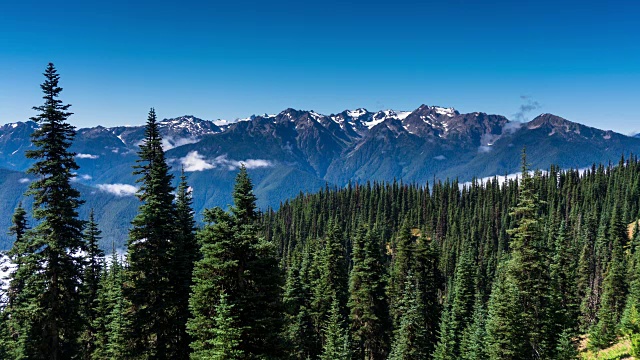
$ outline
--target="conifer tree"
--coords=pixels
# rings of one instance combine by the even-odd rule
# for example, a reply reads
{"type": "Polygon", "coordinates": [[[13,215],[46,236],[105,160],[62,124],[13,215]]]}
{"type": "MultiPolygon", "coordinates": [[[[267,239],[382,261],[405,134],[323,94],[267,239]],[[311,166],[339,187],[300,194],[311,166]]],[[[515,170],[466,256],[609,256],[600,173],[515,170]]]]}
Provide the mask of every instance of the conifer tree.
{"type": "Polygon", "coordinates": [[[29,186],[27,194],[34,197],[33,217],[39,224],[24,235],[24,259],[28,264],[12,274],[12,281],[21,284],[22,288],[11,311],[16,313],[14,332],[17,339],[14,358],[47,359],[72,359],[79,354],[79,335],[82,328],[82,318],[78,316],[81,307],[82,275],[84,260],[82,254],[86,249],[82,233],[84,222],[78,219],[77,209],[82,203],[79,192],[71,186],[71,182],[78,167],[75,161],[75,154],[68,150],[75,136],[75,128],[65,121],[72,113],[68,111],[71,105],[66,105],[58,98],[62,89],[59,85],[59,76],[53,64],[49,63],[44,74],[45,80],[42,86],[44,104],[33,108],[40,113],[32,119],[41,126],[32,134],[32,143],[36,149],[25,152],[27,157],[36,161],[27,171],[37,178],[29,186]],[[28,309],[29,316],[24,313],[28,309]]]}
{"type": "Polygon", "coordinates": [[[175,224],[176,217],[172,180],[162,147],[155,110],[151,108],[147,121],[145,131],[145,139],[138,153],[139,158],[133,175],[139,175],[140,186],[137,196],[142,203],[132,223],[127,244],[128,250],[124,289],[124,297],[131,305],[127,312],[131,326],[129,335],[131,347],[128,351],[133,358],[143,357],[151,359],[174,358],[177,354],[177,329],[173,295],[172,251],[177,235],[175,224]]]}
{"type": "Polygon", "coordinates": [[[191,341],[186,330],[186,324],[190,314],[188,306],[193,276],[193,266],[199,255],[199,250],[195,235],[195,225],[194,212],[192,208],[192,200],[191,191],[187,183],[184,169],[182,169],[179,185],[176,190],[176,220],[177,234],[171,250],[173,283],[174,287],[174,294],[172,295],[175,306],[175,321],[177,341],[177,359],[188,359],[190,351],[189,345],[191,341]]]}
{"type": "MultiPolygon", "coordinates": [[[[3,300],[5,306],[2,312],[2,325],[3,335],[2,339],[3,349],[9,359],[11,357],[18,359],[24,358],[24,344],[27,335],[25,318],[27,315],[28,308],[24,306],[24,302],[20,297],[24,288],[25,280],[35,268],[35,264],[27,258],[29,254],[25,236],[28,229],[28,223],[26,217],[27,213],[20,202],[16,208],[12,217],[12,225],[9,229],[8,234],[14,237],[14,242],[12,247],[7,253],[8,261],[14,268],[10,270],[8,278],[8,287],[6,291],[6,296],[3,300]]],[[[9,264],[3,264],[4,267],[9,264]]]]}
{"type": "Polygon", "coordinates": [[[345,314],[344,304],[346,304],[347,296],[348,274],[348,267],[345,257],[345,250],[343,246],[343,240],[338,225],[334,223],[328,223],[329,229],[323,243],[323,247],[319,255],[319,265],[318,263],[319,276],[313,287],[314,291],[312,304],[316,326],[319,331],[320,335],[324,338],[322,329],[326,327],[326,323],[334,303],[338,306],[341,314],[345,314]]]}
{"type": "Polygon", "coordinates": [[[231,312],[233,305],[228,303],[226,294],[222,292],[216,307],[214,322],[215,324],[213,329],[214,337],[212,343],[212,350],[206,354],[196,352],[190,357],[195,360],[238,360],[243,359],[243,352],[238,349],[242,333],[242,329],[237,327],[236,321],[231,312]]]}
{"type": "Polygon", "coordinates": [[[320,356],[320,360],[351,360],[351,345],[348,332],[345,327],[338,300],[334,299],[324,331],[324,335],[325,341],[322,353],[320,356]]]}
{"type": "Polygon", "coordinates": [[[94,351],[97,333],[94,323],[97,317],[96,306],[104,259],[104,252],[99,248],[98,244],[101,233],[95,221],[94,210],[91,208],[88,222],[85,229],[84,235],[87,247],[87,263],[84,270],[83,283],[84,287],[82,316],[84,317],[85,327],[82,336],[83,359],[90,359],[91,355],[94,351]]]}
{"type": "Polygon", "coordinates": [[[426,324],[426,314],[428,310],[423,302],[423,298],[420,287],[412,273],[410,271],[405,281],[404,297],[401,306],[401,316],[399,322],[400,326],[395,330],[394,339],[391,348],[389,360],[415,360],[426,359],[431,355],[429,352],[429,342],[426,324]]]}
{"type": "Polygon", "coordinates": [[[456,267],[456,274],[454,280],[451,303],[450,308],[443,317],[440,333],[440,339],[435,354],[435,359],[444,359],[457,358],[461,355],[459,350],[461,342],[462,334],[471,319],[471,315],[474,303],[474,275],[471,250],[465,249],[456,267]]]}
{"type": "Polygon", "coordinates": [[[609,234],[611,238],[612,246],[611,259],[609,263],[603,283],[603,289],[600,307],[598,311],[598,323],[591,329],[589,340],[589,347],[595,349],[602,349],[608,347],[616,338],[618,325],[625,306],[626,290],[627,286],[626,277],[627,270],[626,268],[625,249],[627,241],[627,236],[626,231],[620,217],[619,209],[615,208],[611,221],[609,234]]]}
{"type": "MultiPolygon", "coordinates": [[[[539,211],[541,201],[534,187],[534,180],[529,173],[525,150],[523,148],[522,159],[522,177],[517,206],[512,209],[511,214],[516,220],[516,226],[508,231],[511,236],[510,246],[512,251],[506,268],[507,274],[518,288],[518,303],[521,307],[519,317],[525,332],[530,353],[526,358],[547,358],[552,356],[555,350],[553,330],[550,313],[551,300],[549,295],[550,277],[548,266],[548,250],[543,239],[539,223],[539,211]]],[[[534,176],[539,177],[539,172],[534,176]]]]}
{"type": "Polygon", "coordinates": [[[310,309],[311,295],[310,287],[306,280],[306,275],[310,261],[308,245],[306,245],[302,253],[294,252],[292,261],[288,268],[283,299],[283,304],[285,311],[285,337],[288,342],[290,350],[290,356],[295,359],[304,360],[315,355],[320,353],[320,349],[317,349],[318,342],[317,335],[314,330],[313,321],[310,309]]]}
{"type": "Polygon", "coordinates": [[[513,277],[505,275],[504,265],[502,265],[495,281],[493,287],[488,305],[488,316],[486,325],[487,341],[487,354],[489,359],[494,360],[509,360],[528,359],[532,358],[528,342],[526,330],[522,324],[519,289],[513,277]]]}
{"type": "Polygon", "coordinates": [[[354,357],[367,360],[376,360],[385,359],[387,354],[389,320],[384,286],[382,261],[377,237],[371,230],[367,231],[364,227],[360,227],[353,243],[353,264],[350,276],[349,291],[350,295],[348,305],[350,310],[351,332],[351,337],[354,350],[354,357]]]}
{"type": "Polygon", "coordinates": [[[476,297],[473,312],[473,318],[464,331],[460,343],[460,358],[464,360],[482,360],[487,359],[486,348],[486,312],[483,306],[480,294],[476,294],[476,297]]]}
{"type": "Polygon", "coordinates": [[[393,245],[393,253],[389,281],[388,290],[391,316],[396,327],[400,326],[399,322],[401,314],[401,305],[407,277],[413,264],[414,246],[414,240],[407,220],[405,220],[393,245]]]}
{"type": "Polygon", "coordinates": [[[283,342],[281,338],[283,321],[282,316],[281,278],[274,247],[270,242],[258,237],[256,201],[251,181],[243,164],[237,176],[233,194],[234,203],[229,214],[218,208],[205,210],[205,220],[208,224],[198,233],[203,258],[195,264],[192,292],[190,299],[191,318],[188,323],[188,331],[192,338],[191,346],[195,353],[209,354],[213,351],[212,344],[216,337],[212,320],[216,315],[216,304],[212,304],[210,298],[216,298],[223,290],[228,296],[228,303],[234,307],[231,311],[236,320],[237,325],[242,331],[238,348],[247,358],[276,357],[284,354],[283,342]]]}

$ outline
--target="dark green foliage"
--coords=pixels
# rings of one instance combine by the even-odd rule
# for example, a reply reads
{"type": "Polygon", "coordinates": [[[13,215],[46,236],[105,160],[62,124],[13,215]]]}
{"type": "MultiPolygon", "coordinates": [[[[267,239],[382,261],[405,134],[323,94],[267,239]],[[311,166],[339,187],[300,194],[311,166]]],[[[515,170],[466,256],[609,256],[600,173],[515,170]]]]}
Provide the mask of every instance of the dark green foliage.
{"type": "Polygon", "coordinates": [[[32,135],[32,143],[35,149],[26,152],[26,156],[36,161],[27,172],[37,177],[30,185],[27,194],[33,196],[33,217],[37,223],[35,227],[23,234],[24,240],[19,242],[13,253],[20,257],[22,262],[12,275],[11,282],[20,287],[19,293],[14,296],[12,306],[7,309],[10,319],[10,333],[13,340],[12,357],[16,359],[74,359],[80,353],[79,337],[84,319],[79,315],[82,302],[82,279],[84,260],[82,253],[86,248],[82,233],[84,222],[78,219],[77,209],[82,203],[79,192],[71,186],[71,182],[78,167],[73,154],[68,150],[75,135],[75,128],[65,121],[73,113],[67,112],[71,105],[65,105],[58,98],[62,90],[59,86],[59,75],[51,62],[45,72],[45,81],[42,85],[44,104],[33,108],[39,113],[31,119],[41,126],[32,135]]]}
{"type": "Polygon", "coordinates": [[[561,332],[558,340],[558,344],[556,348],[556,358],[569,360],[578,358],[578,351],[575,343],[574,342],[574,332],[571,330],[567,330],[562,332],[561,332]]]}
{"type": "Polygon", "coordinates": [[[464,330],[460,344],[460,358],[464,360],[482,360],[487,359],[486,344],[486,330],[485,326],[486,322],[486,312],[483,306],[481,296],[477,293],[473,313],[473,319],[464,330]]]}
{"type": "Polygon", "coordinates": [[[84,287],[82,313],[85,323],[85,327],[82,336],[82,350],[84,359],[90,359],[95,349],[97,330],[94,326],[94,324],[98,315],[96,310],[98,294],[104,259],[104,253],[98,246],[101,232],[98,228],[95,219],[93,210],[91,210],[84,234],[87,247],[87,262],[84,271],[83,283],[84,287]]]}
{"type": "Polygon", "coordinates": [[[450,294],[451,298],[450,305],[444,313],[441,321],[439,342],[434,357],[437,359],[448,359],[457,358],[461,355],[460,348],[463,332],[470,322],[474,304],[474,273],[471,250],[466,248],[456,266],[453,290],[450,294]]]}
{"type": "Polygon", "coordinates": [[[205,213],[206,226],[198,233],[203,258],[195,264],[192,291],[190,299],[191,317],[188,322],[188,331],[192,338],[191,348],[199,357],[210,356],[215,353],[216,326],[214,320],[217,315],[216,304],[211,302],[225,292],[231,309],[230,313],[234,318],[238,328],[242,331],[238,348],[242,353],[243,358],[272,358],[282,356],[284,352],[282,339],[283,311],[281,299],[281,277],[273,245],[259,236],[256,224],[257,215],[251,181],[243,165],[238,175],[233,195],[234,205],[228,214],[218,207],[205,213]]]}
{"type": "Polygon", "coordinates": [[[216,307],[214,322],[214,326],[212,330],[214,336],[212,342],[211,351],[207,354],[193,353],[191,359],[214,360],[230,360],[243,359],[243,352],[238,349],[242,333],[242,329],[237,327],[235,319],[232,314],[233,305],[228,303],[226,294],[222,292],[216,307]]]}
{"type": "Polygon", "coordinates": [[[400,311],[402,315],[399,320],[399,326],[395,328],[394,338],[389,356],[389,360],[416,360],[425,359],[430,356],[430,344],[426,320],[426,316],[430,309],[427,309],[424,303],[424,299],[420,285],[416,280],[410,271],[405,280],[405,287],[403,294],[400,311]]]}
{"type": "Polygon", "coordinates": [[[349,290],[350,295],[348,304],[350,311],[351,335],[355,358],[371,360],[385,359],[388,347],[389,323],[383,276],[384,271],[378,237],[374,230],[368,230],[363,226],[359,228],[353,243],[352,259],[353,263],[350,275],[349,290]]]}
{"type": "Polygon", "coordinates": [[[330,313],[334,304],[338,307],[339,314],[346,314],[347,291],[348,281],[348,268],[346,258],[346,252],[343,245],[344,241],[340,232],[338,225],[334,223],[330,223],[326,237],[321,243],[321,248],[318,252],[318,259],[316,263],[318,274],[318,278],[313,284],[313,299],[311,305],[316,331],[320,337],[324,338],[324,329],[329,318],[330,313]]]}
{"type": "Polygon", "coordinates": [[[627,242],[627,235],[626,230],[621,220],[618,209],[616,208],[612,217],[609,232],[609,236],[612,243],[611,258],[608,264],[603,283],[602,295],[600,305],[598,312],[598,323],[591,329],[589,340],[589,347],[595,349],[602,349],[607,347],[616,339],[618,326],[621,317],[624,310],[625,304],[627,285],[627,281],[626,277],[627,271],[626,258],[624,253],[627,242]]]}
{"type": "Polygon", "coordinates": [[[130,306],[126,313],[131,325],[129,336],[131,346],[128,350],[131,357],[152,359],[173,358],[177,355],[177,335],[178,331],[173,294],[173,245],[177,238],[176,217],[172,180],[162,147],[155,111],[151,109],[146,123],[145,141],[140,147],[138,164],[135,168],[134,174],[141,177],[136,181],[141,185],[137,195],[142,203],[136,216],[132,222],[132,227],[129,234],[127,261],[128,265],[125,269],[124,297],[130,306]]]}
{"type": "Polygon", "coordinates": [[[127,352],[129,338],[127,331],[130,327],[125,312],[130,305],[126,301],[123,295],[122,288],[124,281],[124,274],[123,267],[114,248],[114,250],[111,255],[111,263],[108,268],[104,267],[100,279],[99,287],[94,309],[96,316],[92,323],[92,327],[96,330],[96,334],[93,344],[93,351],[91,355],[91,359],[96,360],[114,360],[122,358],[127,352]]]}
{"type": "Polygon", "coordinates": [[[527,359],[531,358],[526,329],[523,325],[521,317],[520,296],[520,291],[513,277],[507,276],[506,271],[502,268],[494,284],[488,306],[488,316],[486,325],[487,341],[487,352],[488,358],[494,360],[527,359]]]}
{"type": "Polygon", "coordinates": [[[183,170],[180,178],[180,182],[176,190],[176,224],[177,232],[175,240],[172,245],[171,254],[173,265],[172,275],[173,277],[172,284],[174,287],[172,296],[174,303],[175,312],[173,325],[176,327],[177,345],[176,359],[188,359],[190,351],[189,345],[191,341],[186,330],[186,324],[190,314],[188,306],[189,302],[189,295],[191,290],[193,273],[193,266],[199,255],[199,250],[195,234],[196,226],[195,228],[194,212],[192,208],[192,196],[183,170]]]}
{"type": "Polygon", "coordinates": [[[344,324],[344,321],[338,301],[334,300],[330,311],[326,326],[323,330],[325,341],[320,359],[323,360],[351,360],[352,356],[351,351],[351,345],[347,329],[344,324]]]}

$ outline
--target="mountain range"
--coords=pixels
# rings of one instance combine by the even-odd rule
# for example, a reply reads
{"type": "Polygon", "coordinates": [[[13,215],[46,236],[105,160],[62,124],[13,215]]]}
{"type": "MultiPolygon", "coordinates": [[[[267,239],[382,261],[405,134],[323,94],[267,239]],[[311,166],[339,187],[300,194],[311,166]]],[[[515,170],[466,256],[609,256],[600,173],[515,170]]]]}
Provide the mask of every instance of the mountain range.
{"type": "MultiPolygon", "coordinates": [[[[463,114],[452,108],[423,105],[412,111],[387,110],[372,112],[365,109],[347,110],[337,114],[324,115],[311,111],[287,109],[278,114],[253,116],[230,123],[205,120],[190,116],[161,120],[160,127],[166,156],[176,176],[183,168],[192,188],[197,219],[205,208],[230,204],[235,171],[243,162],[250,171],[261,208],[278,207],[281,202],[302,192],[315,191],[327,185],[344,186],[350,182],[385,181],[397,180],[422,184],[435,179],[457,179],[462,182],[484,177],[514,173],[519,170],[521,148],[526,147],[533,168],[546,168],[553,163],[563,168],[584,168],[596,163],[616,162],[623,155],[640,153],[640,138],[589,127],[551,114],[542,114],[526,123],[510,121],[504,116],[476,112],[463,114]]],[[[79,129],[71,150],[77,153],[77,161],[80,166],[76,179],[86,201],[80,215],[85,216],[89,208],[95,208],[99,223],[104,233],[103,246],[122,245],[125,241],[129,222],[136,212],[138,201],[134,196],[136,185],[132,170],[136,160],[138,147],[144,137],[144,126],[96,127],[79,129]]],[[[31,178],[23,172],[32,164],[23,154],[31,147],[30,135],[37,127],[36,123],[28,121],[0,125],[0,229],[9,227],[10,215],[18,201],[25,200],[22,195],[31,178]]],[[[10,238],[0,236],[0,249],[9,246],[10,238]]]]}

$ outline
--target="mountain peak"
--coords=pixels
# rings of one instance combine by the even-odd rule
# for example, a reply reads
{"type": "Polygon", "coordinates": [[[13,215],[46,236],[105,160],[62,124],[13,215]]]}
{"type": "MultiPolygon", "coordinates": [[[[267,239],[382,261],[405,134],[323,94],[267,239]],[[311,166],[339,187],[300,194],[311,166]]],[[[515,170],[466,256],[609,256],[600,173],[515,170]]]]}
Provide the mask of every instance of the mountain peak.
{"type": "Polygon", "coordinates": [[[423,104],[415,111],[426,112],[430,112],[434,113],[438,116],[442,116],[453,117],[461,114],[458,111],[451,107],[431,106],[424,104],[423,104]]]}
{"type": "Polygon", "coordinates": [[[572,122],[561,117],[553,114],[545,113],[538,116],[532,120],[527,124],[527,128],[532,129],[536,129],[544,126],[553,128],[562,127],[566,127],[570,126],[577,125],[576,123],[572,122]]]}

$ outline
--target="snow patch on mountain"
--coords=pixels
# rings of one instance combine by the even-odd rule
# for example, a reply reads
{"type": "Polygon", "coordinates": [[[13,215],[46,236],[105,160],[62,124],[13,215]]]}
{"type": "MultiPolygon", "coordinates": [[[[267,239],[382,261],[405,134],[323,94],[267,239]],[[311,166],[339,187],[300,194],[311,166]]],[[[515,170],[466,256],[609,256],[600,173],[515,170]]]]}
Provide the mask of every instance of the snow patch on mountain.
{"type": "Polygon", "coordinates": [[[434,106],[432,108],[437,114],[450,117],[454,117],[456,114],[456,110],[453,108],[447,108],[434,106]]]}

